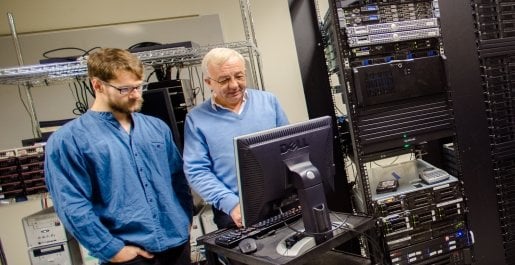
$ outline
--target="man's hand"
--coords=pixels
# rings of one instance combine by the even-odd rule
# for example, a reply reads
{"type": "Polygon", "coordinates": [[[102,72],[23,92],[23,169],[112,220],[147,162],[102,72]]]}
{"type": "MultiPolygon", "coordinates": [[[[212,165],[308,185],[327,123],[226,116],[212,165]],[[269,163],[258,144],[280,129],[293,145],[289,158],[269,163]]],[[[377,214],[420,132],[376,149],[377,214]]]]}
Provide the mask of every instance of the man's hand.
{"type": "Polygon", "coordinates": [[[242,221],[241,214],[240,205],[239,203],[231,210],[230,215],[233,221],[237,226],[238,227],[242,227],[242,221]]]}
{"type": "Polygon", "coordinates": [[[154,255],[138,247],[132,246],[125,246],[109,261],[115,263],[130,261],[138,256],[141,256],[145,258],[150,259],[154,257],[154,255]]]}

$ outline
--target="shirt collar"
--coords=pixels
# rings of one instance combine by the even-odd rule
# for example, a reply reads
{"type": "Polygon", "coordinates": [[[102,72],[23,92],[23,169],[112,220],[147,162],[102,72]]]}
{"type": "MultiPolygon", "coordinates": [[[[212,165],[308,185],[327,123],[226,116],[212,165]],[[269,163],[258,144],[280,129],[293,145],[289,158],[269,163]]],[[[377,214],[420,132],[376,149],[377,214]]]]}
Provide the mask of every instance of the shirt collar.
{"type": "MultiPolygon", "coordinates": [[[[214,97],[212,94],[211,99],[211,106],[213,109],[213,110],[217,111],[217,107],[219,107],[219,108],[232,111],[232,110],[217,103],[216,102],[214,97]]],[[[242,105],[241,103],[240,109],[237,114],[241,114],[241,113],[243,110],[247,100],[249,96],[247,92],[247,90],[245,90],[242,105]]]]}
{"type": "MultiPolygon", "coordinates": [[[[95,117],[105,121],[113,125],[118,128],[122,128],[121,124],[120,123],[115,117],[112,112],[104,111],[94,111],[90,109],[88,111],[89,115],[91,115],[95,117]]],[[[131,117],[133,122],[131,127],[131,131],[134,124],[134,113],[131,113],[131,117]]]]}

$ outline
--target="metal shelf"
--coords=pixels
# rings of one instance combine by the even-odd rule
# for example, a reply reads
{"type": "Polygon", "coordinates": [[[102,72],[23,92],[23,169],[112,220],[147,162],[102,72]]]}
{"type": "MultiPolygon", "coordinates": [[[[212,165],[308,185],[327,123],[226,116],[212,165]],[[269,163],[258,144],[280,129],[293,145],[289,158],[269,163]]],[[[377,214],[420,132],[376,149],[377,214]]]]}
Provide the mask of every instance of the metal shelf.
{"type": "MultiPolygon", "coordinates": [[[[62,81],[69,81],[78,78],[85,78],[87,75],[86,57],[80,57],[77,61],[61,63],[42,64],[0,69],[0,84],[38,86],[47,85],[51,83],[62,81]]],[[[167,64],[179,64],[183,66],[199,65],[204,55],[211,49],[215,47],[225,47],[237,50],[245,56],[253,57],[253,53],[258,53],[255,46],[252,42],[244,41],[242,42],[224,43],[224,44],[187,48],[172,48],[148,51],[135,53],[146,66],[153,66],[167,64]]]]}

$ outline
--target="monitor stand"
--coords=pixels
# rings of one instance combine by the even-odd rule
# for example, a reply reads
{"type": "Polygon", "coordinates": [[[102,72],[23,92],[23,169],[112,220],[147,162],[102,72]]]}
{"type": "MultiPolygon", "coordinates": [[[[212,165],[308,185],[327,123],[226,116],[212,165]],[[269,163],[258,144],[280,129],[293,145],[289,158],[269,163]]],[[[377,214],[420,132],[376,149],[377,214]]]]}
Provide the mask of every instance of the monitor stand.
{"type": "Polygon", "coordinates": [[[302,155],[283,160],[291,173],[292,180],[298,196],[302,210],[302,212],[304,227],[308,234],[314,235],[316,243],[317,245],[333,237],[333,232],[332,234],[328,207],[326,201],[321,172],[310,162],[308,154],[300,154],[302,155]]]}
{"type": "Polygon", "coordinates": [[[312,236],[303,236],[299,239],[294,238],[300,234],[297,232],[292,232],[285,237],[277,244],[276,248],[276,252],[280,255],[291,257],[295,257],[302,254],[316,245],[315,238],[312,236]],[[295,241],[296,242],[292,242],[292,240],[295,241]]]}

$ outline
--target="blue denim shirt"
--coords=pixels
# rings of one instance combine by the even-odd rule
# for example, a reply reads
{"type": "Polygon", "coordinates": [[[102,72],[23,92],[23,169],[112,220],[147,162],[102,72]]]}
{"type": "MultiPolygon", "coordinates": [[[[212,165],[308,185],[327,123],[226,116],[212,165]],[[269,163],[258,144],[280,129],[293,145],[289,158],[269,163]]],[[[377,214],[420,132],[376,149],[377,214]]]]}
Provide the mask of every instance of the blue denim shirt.
{"type": "Polygon", "coordinates": [[[46,145],[45,170],[46,182],[57,213],[66,228],[91,254],[103,261],[109,261],[124,245],[137,245],[151,252],[160,252],[172,247],[184,244],[188,241],[192,210],[191,194],[182,169],[182,158],[172,139],[171,131],[165,123],[156,118],[137,113],[132,114],[133,124],[130,134],[125,131],[110,112],[95,112],[90,110],[78,118],[68,123],[52,135],[46,145]]]}

